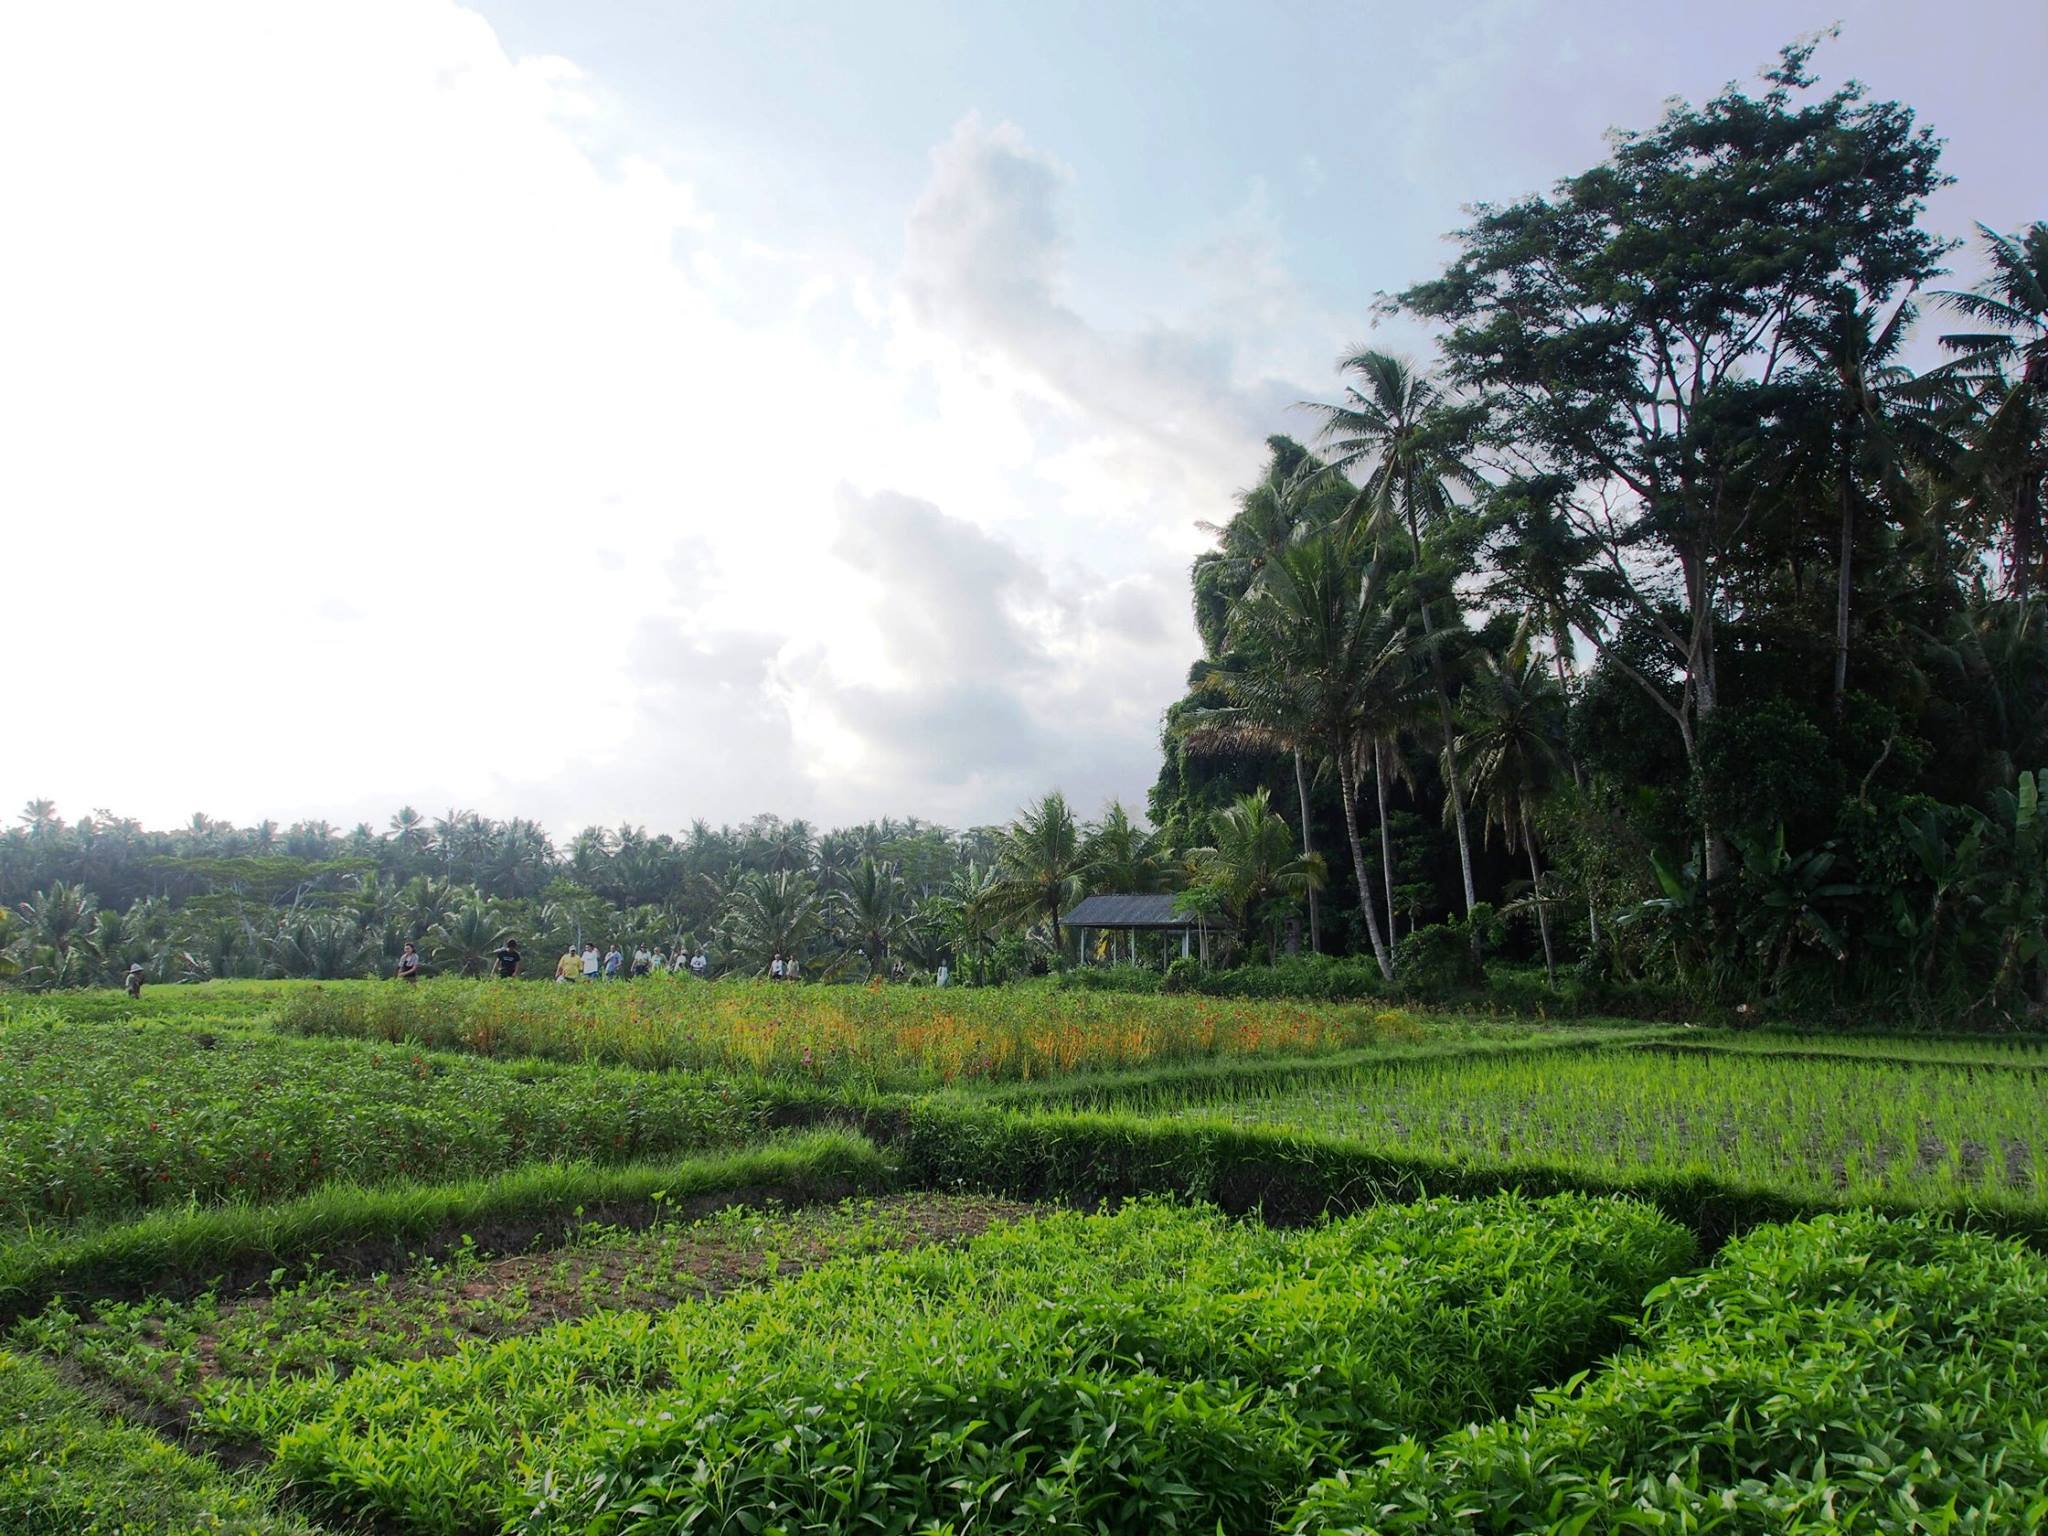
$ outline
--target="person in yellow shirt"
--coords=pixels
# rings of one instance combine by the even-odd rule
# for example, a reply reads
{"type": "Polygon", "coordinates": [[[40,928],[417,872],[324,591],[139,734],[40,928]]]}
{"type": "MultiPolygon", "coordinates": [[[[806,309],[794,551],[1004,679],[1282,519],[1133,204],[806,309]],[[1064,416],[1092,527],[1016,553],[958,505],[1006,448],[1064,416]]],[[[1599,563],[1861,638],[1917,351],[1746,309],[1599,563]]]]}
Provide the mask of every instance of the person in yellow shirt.
{"type": "Polygon", "coordinates": [[[580,959],[577,951],[573,947],[565,951],[558,962],[556,978],[557,983],[576,981],[580,975],[580,959]]]}

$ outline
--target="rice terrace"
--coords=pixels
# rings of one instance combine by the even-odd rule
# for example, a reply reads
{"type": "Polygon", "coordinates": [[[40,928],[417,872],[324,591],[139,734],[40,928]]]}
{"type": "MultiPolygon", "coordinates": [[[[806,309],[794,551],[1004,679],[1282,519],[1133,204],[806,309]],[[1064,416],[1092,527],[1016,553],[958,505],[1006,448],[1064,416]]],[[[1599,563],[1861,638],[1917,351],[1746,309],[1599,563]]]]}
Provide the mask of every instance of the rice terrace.
{"type": "Polygon", "coordinates": [[[0,410],[15,671],[0,825],[0,1536],[2028,1536],[2048,1530],[2048,118],[2040,0],[1986,0],[1955,15],[1885,3],[1444,7],[456,0],[107,2],[0,9],[0,410]]]}

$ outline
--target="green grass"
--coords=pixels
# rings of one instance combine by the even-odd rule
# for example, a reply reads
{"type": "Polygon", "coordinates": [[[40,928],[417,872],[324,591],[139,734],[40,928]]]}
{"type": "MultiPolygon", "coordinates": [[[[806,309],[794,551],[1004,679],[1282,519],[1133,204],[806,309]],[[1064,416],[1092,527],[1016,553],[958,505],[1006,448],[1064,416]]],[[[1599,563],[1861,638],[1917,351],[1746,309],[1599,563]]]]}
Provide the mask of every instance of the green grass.
{"type": "Polygon", "coordinates": [[[0,1228],[70,1224],[174,1206],[277,1200],[335,1181],[369,1184],[405,1179],[426,1169],[451,1178],[554,1160],[628,1161],[745,1140],[755,1133],[763,1108],[747,1091],[698,1078],[532,1063],[514,1065],[358,1042],[296,1040],[237,1028],[206,1031],[158,1023],[76,1023],[27,1018],[0,1026],[0,1228]]]}
{"type": "Polygon", "coordinates": [[[1502,1409],[1620,1340],[1613,1317],[1692,1259],[1691,1238],[1640,1205],[1573,1197],[1533,1203],[1510,1198],[1391,1207],[1309,1231],[1281,1232],[1151,1203],[1111,1216],[1060,1215],[994,1230],[964,1247],[835,1260],[775,1286],[663,1313],[615,1312],[439,1360],[365,1368],[320,1390],[300,1381],[253,1388],[214,1409],[216,1427],[270,1439],[293,1487],[337,1512],[386,1518],[411,1531],[485,1531],[524,1517],[529,1530],[584,1531],[636,1511],[624,1528],[921,1531],[968,1515],[975,1531],[1252,1529],[1264,1524],[1314,1475],[1365,1453],[1399,1429],[1437,1430],[1502,1409]]]}
{"type": "Polygon", "coordinates": [[[270,1508],[268,1478],[228,1476],[212,1463],[178,1449],[145,1430],[104,1420],[95,1401],[61,1383],[47,1365],[0,1350],[0,1528],[13,1536],[176,1536],[310,1536],[312,1527],[270,1508]]]}
{"type": "Polygon", "coordinates": [[[40,1310],[54,1299],[130,1298],[150,1292],[196,1292],[224,1279],[336,1266],[387,1268],[413,1248],[455,1247],[464,1234],[504,1232],[522,1249],[537,1237],[563,1237],[591,1219],[620,1220],[629,1212],[648,1218],[695,1201],[725,1198],[778,1199],[793,1203],[891,1188],[895,1170],[867,1141],[846,1131],[819,1130],[751,1149],[621,1166],[537,1164],[465,1181],[360,1187],[334,1183],[289,1202],[158,1212],[131,1222],[92,1232],[44,1232],[0,1244],[0,1320],[40,1310]]]}
{"type": "Polygon", "coordinates": [[[1825,1202],[1894,1201],[1932,1205],[2048,1205],[2048,1103],[2029,1073],[1987,1073],[1953,1065],[1902,1066],[1852,1060],[1787,1062],[1731,1053],[1611,1052],[1508,1055],[1367,1068],[1309,1088],[1253,1089],[1208,1099],[1190,1094],[1175,1113],[1185,1118],[1277,1127],[1465,1164],[1536,1162],[1625,1179],[1635,1170],[1694,1171],[1825,1202]]]}
{"type": "Polygon", "coordinates": [[[2012,1244],[1948,1230],[1936,1220],[1893,1221],[1858,1213],[1759,1231],[1730,1246],[1707,1272],[1671,1281],[1650,1298],[1641,1343],[1583,1382],[1545,1393],[1511,1417],[1436,1441],[1407,1437],[1383,1460],[1327,1481],[1304,1503],[1291,1527],[1299,1536],[1413,1532],[1466,1536],[1510,1531],[1565,1536],[1634,1532],[1768,1531],[1779,1535],[2039,1532],[2048,1522],[2048,1260],[2012,1244]]]}

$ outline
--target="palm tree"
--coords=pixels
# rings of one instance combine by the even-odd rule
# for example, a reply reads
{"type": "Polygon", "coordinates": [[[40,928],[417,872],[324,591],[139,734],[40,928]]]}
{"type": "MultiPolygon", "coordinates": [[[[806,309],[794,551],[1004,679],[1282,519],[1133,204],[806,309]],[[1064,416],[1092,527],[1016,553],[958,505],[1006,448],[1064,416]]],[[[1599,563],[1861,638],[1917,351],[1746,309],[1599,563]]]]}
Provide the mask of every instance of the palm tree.
{"type": "Polygon", "coordinates": [[[1524,628],[1504,657],[1485,656],[1464,702],[1464,728],[1457,738],[1456,751],[1469,767],[1473,792],[1492,825],[1501,827],[1509,849],[1519,847],[1526,853],[1549,983],[1555,985],[1556,963],[1547,904],[1543,896],[1532,808],[1554,790],[1563,762],[1563,695],[1540,656],[1535,653],[1524,628]]]}
{"type": "Polygon", "coordinates": [[[1170,873],[1160,856],[1157,836],[1134,822],[1121,802],[1111,801],[1101,821],[1088,831],[1084,844],[1084,855],[1093,868],[1092,881],[1103,889],[1123,893],[1151,893],[1164,889],[1170,873]]]}
{"type": "Polygon", "coordinates": [[[1357,464],[1367,467],[1353,503],[1353,515],[1379,531],[1390,521],[1400,521],[1408,532],[1415,569],[1415,594],[1436,690],[1448,796],[1459,847],[1465,904],[1468,916],[1477,899],[1462,783],[1451,743],[1454,734],[1449,684],[1434,640],[1436,632],[1432,596],[1425,585],[1424,532],[1444,520],[1454,508],[1450,486],[1478,487],[1478,478],[1461,456],[1462,445],[1469,435],[1468,416],[1454,408],[1428,377],[1388,354],[1368,349],[1342,361],[1340,368],[1359,381],[1345,386],[1345,398],[1337,404],[1307,404],[1324,418],[1323,439],[1332,451],[1331,465],[1342,472],[1357,464]]]}
{"type": "Polygon", "coordinates": [[[864,855],[838,895],[836,904],[845,938],[865,956],[871,975],[886,975],[890,951],[905,934],[909,923],[905,887],[894,865],[864,855]]]}
{"type": "Polygon", "coordinates": [[[404,805],[388,819],[388,830],[403,852],[414,852],[423,849],[429,841],[429,829],[423,815],[410,805],[404,805]]]}
{"type": "Polygon", "coordinates": [[[971,861],[956,873],[946,889],[928,901],[929,916],[941,942],[956,954],[965,955],[973,963],[976,984],[984,980],[984,962],[987,948],[1002,918],[1002,896],[1000,876],[994,868],[971,861]]]}
{"type": "Polygon", "coordinates": [[[1348,841],[1367,930],[1383,977],[1393,978],[1391,945],[1380,925],[1359,828],[1357,804],[1366,733],[1390,729],[1392,719],[1411,718],[1415,670],[1403,618],[1385,598],[1384,564],[1362,558],[1363,532],[1355,526],[1322,528],[1277,552],[1233,614],[1233,636],[1248,665],[1225,679],[1227,696],[1239,707],[1244,728],[1289,733],[1316,746],[1336,766],[1348,841]]]}
{"type": "Polygon", "coordinates": [[[493,953],[510,933],[485,903],[472,892],[471,899],[430,926],[425,933],[425,946],[436,961],[444,965],[453,964],[463,976],[472,978],[483,974],[493,953]]]}
{"type": "Polygon", "coordinates": [[[1913,470],[1941,469],[1949,456],[1944,434],[1924,407],[1939,394],[1940,381],[1923,381],[1896,361],[1917,311],[1904,299],[1881,324],[1878,312],[1845,294],[1835,306],[1793,332],[1794,342],[1827,395],[1825,445],[1814,480],[1830,491],[1838,511],[1835,640],[1832,707],[1839,718],[1846,702],[1855,545],[1865,506],[1873,492],[1894,506],[1907,507],[1919,496],[1913,470]]]}
{"type": "Polygon", "coordinates": [[[1937,292],[1936,301],[1992,329],[1941,337],[1943,346],[1958,356],[1948,368],[1971,388],[1981,413],[1971,427],[1965,467],[1973,487],[1971,498],[2004,542],[2010,594],[2025,600],[2038,584],[2048,541],[2043,512],[2048,509],[2048,223],[2035,223],[2015,238],[1979,225],[1993,272],[1976,290],[1937,292]]]}
{"type": "Polygon", "coordinates": [[[1083,895],[1094,868],[1080,828],[1061,792],[1048,793],[1036,806],[1026,808],[1003,834],[997,855],[1001,878],[999,902],[1008,916],[1047,919],[1055,951],[1063,951],[1062,911],[1083,895]]]}
{"type": "Polygon", "coordinates": [[[1323,861],[1313,855],[1304,858],[1295,852],[1293,834],[1282,816],[1272,809],[1267,791],[1263,786],[1251,794],[1241,796],[1212,818],[1214,845],[1194,855],[1201,885],[1218,895],[1241,935],[1248,939],[1252,924],[1263,914],[1269,918],[1269,957],[1277,948],[1277,920],[1273,908],[1285,901],[1302,896],[1326,880],[1323,861]]]}
{"type": "Polygon", "coordinates": [[[723,922],[724,941],[737,958],[763,972],[773,955],[802,956],[825,925],[825,908],[811,879],[802,871],[783,870],[772,874],[748,873],[737,884],[723,922]]]}

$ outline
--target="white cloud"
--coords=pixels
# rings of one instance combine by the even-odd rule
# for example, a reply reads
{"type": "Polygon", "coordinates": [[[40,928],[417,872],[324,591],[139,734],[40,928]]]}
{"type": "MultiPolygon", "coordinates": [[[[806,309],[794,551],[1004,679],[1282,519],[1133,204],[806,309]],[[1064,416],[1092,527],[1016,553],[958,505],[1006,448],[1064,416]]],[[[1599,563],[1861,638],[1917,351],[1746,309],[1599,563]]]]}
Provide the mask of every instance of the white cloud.
{"type": "MultiPolygon", "coordinates": [[[[634,146],[628,116],[568,60],[509,57],[482,19],[451,4],[63,5],[0,20],[0,324],[0,498],[19,565],[10,586],[33,702],[18,702],[0,790],[176,821],[197,807],[236,817],[363,814],[410,799],[542,817],[557,832],[590,821],[893,813],[989,820],[1054,782],[1085,798],[1141,794],[1156,761],[1155,724],[1194,650],[1183,591],[1193,525],[1253,474],[1284,388],[1220,324],[1162,321],[1137,335],[1104,334],[1062,288],[1061,172],[1014,130],[969,119],[935,153],[926,192],[907,216],[905,262],[767,249],[663,170],[660,146],[634,146]]],[[[1262,249],[1217,276],[1284,303],[1285,271],[1262,249]]]]}

